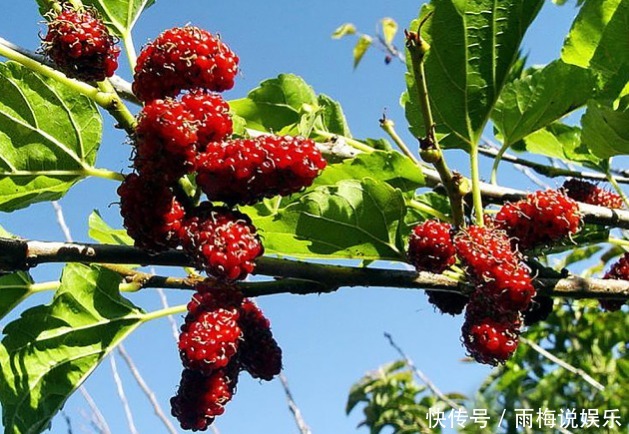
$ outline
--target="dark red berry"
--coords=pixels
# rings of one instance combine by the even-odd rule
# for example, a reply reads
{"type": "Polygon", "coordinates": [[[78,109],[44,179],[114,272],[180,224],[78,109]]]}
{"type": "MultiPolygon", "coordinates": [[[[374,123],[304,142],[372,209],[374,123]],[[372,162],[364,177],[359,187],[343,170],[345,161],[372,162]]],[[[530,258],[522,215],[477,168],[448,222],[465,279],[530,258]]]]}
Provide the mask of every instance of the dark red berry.
{"type": "Polygon", "coordinates": [[[463,342],[470,356],[480,363],[494,365],[505,362],[510,358],[517,348],[518,343],[519,331],[511,324],[506,322],[502,322],[489,318],[474,318],[466,317],[466,320],[462,328],[463,342]]]}
{"type": "Polygon", "coordinates": [[[312,140],[296,137],[261,136],[255,139],[241,139],[209,143],[204,152],[199,155],[197,161],[197,183],[210,200],[225,202],[229,204],[252,204],[264,198],[279,195],[285,196],[310,186],[316,177],[326,167],[326,162],[312,140]]]}
{"type": "Polygon", "coordinates": [[[182,327],[178,345],[183,363],[186,368],[202,372],[207,375],[217,369],[225,367],[237,352],[242,333],[237,321],[239,316],[239,311],[235,309],[216,308],[190,317],[182,327]]]}
{"type": "Polygon", "coordinates": [[[564,182],[561,188],[565,193],[569,197],[576,201],[605,207],[612,209],[619,209],[623,207],[623,200],[621,196],[617,194],[600,187],[595,184],[574,178],[564,182]]]}
{"type": "Polygon", "coordinates": [[[409,239],[408,254],[409,262],[414,265],[417,271],[427,271],[435,273],[440,273],[455,263],[455,250],[451,236],[451,224],[440,222],[436,220],[427,220],[414,227],[409,239]]]}
{"type": "Polygon", "coordinates": [[[188,313],[188,317],[187,321],[191,321],[202,313],[221,308],[235,311],[239,309],[243,301],[244,297],[240,290],[233,286],[214,281],[210,279],[206,279],[202,282],[195,284],[195,293],[187,306],[188,313]]]}
{"type": "Polygon", "coordinates": [[[155,100],[145,105],[138,117],[134,143],[135,148],[134,167],[142,174],[162,179],[164,183],[171,184],[193,169],[196,155],[196,145],[198,140],[196,119],[193,113],[187,109],[186,105],[175,99],[168,98],[155,100]]]}
{"type": "MultiPolygon", "coordinates": [[[[629,252],[627,252],[615,263],[614,263],[609,271],[604,275],[603,279],[629,280],[629,252]]],[[[627,302],[624,300],[600,299],[599,301],[601,308],[607,311],[618,311],[627,302]]]]}
{"type": "Polygon", "coordinates": [[[94,9],[86,8],[75,10],[69,4],[65,4],[60,12],[54,16],[48,24],[48,31],[43,40],[43,51],[68,76],[86,81],[101,81],[113,75],[118,65],[117,59],[121,50],[116,45],[116,40],[110,34],[107,28],[94,9]]]}
{"type": "Polygon", "coordinates": [[[239,361],[244,369],[254,378],[258,378],[269,381],[275,376],[279,374],[282,368],[282,351],[273,337],[270,327],[270,323],[259,308],[250,300],[245,299],[241,308],[239,323],[243,332],[243,341],[240,348],[239,357],[239,361]]]}
{"type": "Polygon", "coordinates": [[[532,300],[527,310],[523,312],[523,319],[524,325],[529,326],[544,320],[552,313],[553,307],[553,299],[550,297],[537,294],[532,300]]]}
{"type": "Polygon", "coordinates": [[[177,394],[170,399],[172,415],[178,419],[183,430],[201,431],[206,430],[216,417],[224,413],[224,406],[233,396],[237,382],[238,369],[228,368],[213,371],[208,377],[196,370],[184,369],[177,394]]]}
{"type": "Polygon", "coordinates": [[[495,224],[506,231],[514,239],[514,243],[522,249],[530,249],[534,247],[550,245],[563,238],[575,233],[580,229],[582,221],[577,202],[557,190],[540,191],[527,195],[527,199],[512,203],[506,203],[498,212],[495,218],[495,224]]]}
{"type": "Polygon", "coordinates": [[[128,233],[135,241],[136,246],[151,250],[162,250],[169,247],[176,247],[179,243],[178,233],[180,233],[185,212],[182,206],[178,201],[170,188],[151,178],[141,176],[137,174],[131,174],[126,177],[117,190],[120,197],[120,211],[124,221],[124,225],[128,233]]]}
{"type": "Polygon", "coordinates": [[[238,57],[217,37],[205,30],[192,26],[185,26],[164,31],[151,43],[144,47],[138,58],[134,76],[133,91],[140,100],[145,101],[177,95],[183,90],[201,88],[219,92],[233,88],[234,78],[238,70],[238,57]]]}
{"type": "Polygon", "coordinates": [[[254,261],[263,254],[263,247],[249,218],[243,214],[224,207],[214,207],[209,204],[204,204],[197,209],[194,214],[185,219],[181,234],[184,251],[193,258],[199,268],[205,270],[210,275],[223,280],[235,280],[242,279],[252,272],[255,267],[254,261]]]}
{"type": "Polygon", "coordinates": [[[233,133],[233,125],[229,106],[219,94],[211,93],[201,89],[195,89],[182,96],[181,101],[192,115],[194,119],[198,141],[199,149],[204,149],[206,144],[210,142],[223,140],[233,133]]]}
{"type": "Polygon", "coordinates": [[[511,244],[504,231],[490,226],[482,227],[472,226],[455,235],[454,243],[457,254],[476,286],[476,292],[482,293],[486,298],[493,301],[496,308],[496,315],[503,311],[521,311],[526,309],[535,293],[530,274],[521,261],[520,255],[512,250],[511,244]]]}
{"type": "Polygon", "coordinates": [[[464,295],[452,292],[428,290],[426,293],[428,297],[428,301],[439,310],[443,314],[457,315],[463,312],[464,309],[468,302],[468,297],[464,295]]]}

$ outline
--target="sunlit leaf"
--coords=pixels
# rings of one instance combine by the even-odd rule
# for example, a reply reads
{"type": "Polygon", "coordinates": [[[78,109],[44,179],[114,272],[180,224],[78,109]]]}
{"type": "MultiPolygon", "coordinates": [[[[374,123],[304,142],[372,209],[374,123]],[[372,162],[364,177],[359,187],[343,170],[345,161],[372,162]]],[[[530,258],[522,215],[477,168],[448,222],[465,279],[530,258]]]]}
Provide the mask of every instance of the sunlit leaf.
{"type": "Polygon", "coordinates": [[[34,203],[59,199],[76,183],[88,175],[89,169],[93,167],[101,138],[102,119],[94,103],[88,98],[54,80],[39,75],[13,62],[0,63],[0,161],[0,211],[9,211],[26,207],[34,203]]]}

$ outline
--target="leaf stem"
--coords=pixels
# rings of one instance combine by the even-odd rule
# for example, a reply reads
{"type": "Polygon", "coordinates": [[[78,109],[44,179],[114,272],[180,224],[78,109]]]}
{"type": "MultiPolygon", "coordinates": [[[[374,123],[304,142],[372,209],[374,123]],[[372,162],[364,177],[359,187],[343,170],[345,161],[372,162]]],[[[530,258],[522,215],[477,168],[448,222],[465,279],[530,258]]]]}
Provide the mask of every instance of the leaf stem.
{"type": "Polygon", "coordinates": [[[115,181],[122,181],[126,178],[123,174],[105,169],[98,168],[94,167],[89,167],[89,166],[84,169],[84,171],[87,176],[91,176],[115,181]]]}
{"type": "Polygon", "coordinates": [[[418,211],[427,213],[444,222],[451,222],[452,220],[450,217],[438,210],[426,204],[414,199],[408,201],[407,205],[412,208],[418,211]]]}
{"type": "Polygon", "coordinates": [[[335,134],[325,131],[317,129],[313,129],[313,133],[327,140],[335,141],[340,139],[348,145],[358,150],[363,152],[368,153],[374,152],[374,148],[366,144],[352,138],[335,134]]]}
{"type": "Polygon", "coordinates": [[[144,323],[153,320],[169,316],[183,313],[187,311],[187,304],[178,305],[170,307],[147,313],[142,315],[141,320],[144,323]]]}
{"type": "Polygon", "coordinates": [[[504,143],[500,148],[496,154],[494,158],[494,162],[493,162],[490,181],[492,185],[497,185],[497,174],[499,166],[503,156],[509,148],[508,143],[504,143]]]}
{"type": "Polygon", "coordinates": [[[127,57],[130,67],[132,75],[135,70],[137,59],[137,55],[136,50],[134,44],[132,33],[129,31],[123,34],[122,39],[123,44],[127,57]]]}
{"type": "MultiPolygon", "coordinates": [[[[412,69],[422,113],[426,137],[420,140],[421,151],[420,155],[424,161],[431,163],[438,173],[449,198],[452,210],[452,219],[455,226],[465,226],[463,207],[463,193],[458,182],[449,168],[435,133],[435,123],[432,115],[428,87],[424,67],[425,56],[429,50],[429,46],[420,35],[419,32],[406,32],[406,46],[409,52],[412,64],[412,69]]],[[[463,177],[457,177],[458,181],[463,177]]]]}
{"type": "Polygon", "coordinates": [[[423,166],[420,161],[410,149],[400,136],[397,133],[395,129],[395,123],[391,120],[387,118],[383,115],[379,122],[381,128],[393,141],[404,154],[413,161],[419,166],[423,166]]]}
{"type": "Polygon", "coordinates": [[[36,293],[50,291],[56,291],[60,286],[60,281],[50,281],[48,282],[34,283],[29,286],[29,291],[32,293],[36,293]]]}
{"type": "Polygon", "coordinates": [[[479,157],[479,146],[477,143],[471,144],[470,155],[471,174],[472,186],[472,191],[473,205],[476,225],[482,227],[484,223],[482,195],[480,184],[479,157]]]}

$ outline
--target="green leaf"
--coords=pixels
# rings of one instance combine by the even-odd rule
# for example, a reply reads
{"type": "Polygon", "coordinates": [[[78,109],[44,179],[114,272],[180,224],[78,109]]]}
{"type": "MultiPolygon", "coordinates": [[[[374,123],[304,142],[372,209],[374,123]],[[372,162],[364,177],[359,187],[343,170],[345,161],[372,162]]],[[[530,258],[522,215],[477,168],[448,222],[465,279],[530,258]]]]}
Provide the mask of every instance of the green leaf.
{"type": "Polygon", "coordinates": [[[372,38],[367,35],[361,35],[356,44],[353,50],[354,68],[356,68],[372,43],[372,38]]]}
{"type": "Polygon", "coordinates": [[[352,137],[348,124],[340,103],[336,101],[324,94],[318,94],[318,103],[320,108],[319,112],[322,130],[345,137],[352,137]]]}
{"type": "Polygon", "coordinates": [[[576,109],[584,105],[594,95],[596,87],[596,77],[591,71],[575,66],[566,64],[558,60],[527,76],[506,85],[502,92],[493,112],[492,118],[496,127],[504,139],[505,143],[509,145],[559,119],[576,109]]]}
{"type": "Polygon", "coordinates": [[[32,293],[31,287],[33,281],[29,274],[25,272],[17,272],[6,275],[0,277],[0,319],[7,315],[11,310],[32,293]]]}
{"type": "MultiPolygon", "coordinates": [[[[433,16],[427,20],[422,29],[422,36],[431,46],[425,61],[425,72],[438,135],[447,135],[443,144],[447,147],[465,148],[477,143],[482,134],[493,107],[509,75],[512,66],[517,59],[520,45],[525,32],[543,4],[544,0],[484,0],[474,1],[446,0],[433,0],[433,16]]],[[[402,98],[413,135],[420,137],[425,136],[417,93],[412,72],[412,63],[407,55],[409,71],[407,75],[407,94],[402,98]]],[[[410,30],[417,31],[420,19],[411,22],[410,30]]],[[[420,14],[423,18],[431,8],[425,6],[420,14]]]]}
{"type": "Polygon", "coordinates": [[[398,30],[398,25],[396,21],[391,18],[386,17],[386,18],[381,19],[380,24],[382,28],[382,35],[384,40],[386,44],[391,44],[398,30]]]}
{"type": "Polygon", "coordinates": [[[128,245],[133,247],[134,241],[127,233],[125,229],[114,229],[103,220],[100,213],[95,209],[89,217],[88,224],[89,228],[88,235],[94,240],[104,244],[128,245]]]}
{"type": "Polygon", "coordinates": [[[425,180],[420,168],[412,161],[398,152],[392,151],[373,151],[375,152],[359,154],[356,158],[347,159],[340,163],[329,165],[315,181],[315,186],[334,185],[343,180],[371,178],[388,184],[405,192],[413,192],[418,188],[425,185],[425,180]]]}
{"type": "Polygon", "coordinates": [[[595,101],[591,101],[588,105],[587,110],[581,121],[583,129],[582,134],[582,141],[593,154],[602,159],[606,159],[618,155],[625,155],[629,154],[629,110],[621,111],[617,111],[609,107],[607,107],[595,101]]]}
{"type": "Polygon", "coordinates": [[[596,70],[608,75],[615,75],[625,66],[629,63],[629,38],[621,37],[627,33],[627,22],[629,22],[629,0],[590,0],[585,2],[574,22],[562,49],[562,60],[567,63],[596,70]]]}
{"type": "Polygon", "coordinates": [[[276,78],[263,81],[259,86],[248,93],[247,97],[229,102],[232,112],[246,121],[248,128],[266,132],[278,133],[292,129],[296,129],[301,120],[304,105],[311,107],[318,107],[318,100],[314,91],[302,78],[292,74],[281,74],[276,78]]]}
{"type": "Polygon", "coordinates": [[[65,266],[62,276],[61,286],[50,304],[27,309],[19,319],[7,325],[4,331],[6,335],[0,346],[0,364],[3,374],[0,378],[0,395],[5,433],[20,434],[37,434],[48,428],[51,420],[74,390],[81,384],[107,354],[142,322],[142,312],[121,296],[118,291],[120,276],[106,269],[78,264],[65,266]]]}
{"type": "Polygon", "coordinates": [[[340,26],[333,32],[332,37],[334,39],[339,39],[343,37],[348,35],[352,35],[356,33],[356,28],[354,24],[350,23],[345,23],[340,26]]]}
{"type": "MultiPolygon", "coordinates": [[[[144,10],[154,4],[156,0],[82,0],[83,5],[95,7],[102,15],[103,19],[109,28],[118,36],[123,36],[129,33],[144,10]]],[[[49,0],[37,0],[40,11],[43,15],[49,11],[49,0]]]]}
{"type": "Polygon", "coordinates": [[[569,126],[560,122],[556,122],[527,136],[520,142],[515,145],[514,149],[546,156],[552,158],[558,158],[568,162],[580,164],[597,169],[600,169],[603,165],[603,161],[591,153],[589,149],[581,142],[581,130],[579,127],[569,126]]]}
{"type": "Polygon", "coordinates": [[[59,199],[77,182],[87,176],[94,163],[101,138],[102,120],[96,107],[90,99],[53,80],[39,75],[13,62],[0,63],[0,161],[0,211],[10,211],[26,207],[34,203],[59,199]]]}
{"type": "Polygon", "coordinates": [[[318,258],[340,258],[370,260],[400,260],[404,258],[404,246],[402,240],[404,226],[403,219],[406,213],[406,205],[401,192],[382,182],[367,178],[362,180],[352,180],[342,181],[335,185],[319,187],[301,196],[298,202],[294,202],[273,214],[264,216],[256,216],[254,211],[250,214],[264,242],[265,251],[270,254],[278,254],[297,257],[318,258]]]}

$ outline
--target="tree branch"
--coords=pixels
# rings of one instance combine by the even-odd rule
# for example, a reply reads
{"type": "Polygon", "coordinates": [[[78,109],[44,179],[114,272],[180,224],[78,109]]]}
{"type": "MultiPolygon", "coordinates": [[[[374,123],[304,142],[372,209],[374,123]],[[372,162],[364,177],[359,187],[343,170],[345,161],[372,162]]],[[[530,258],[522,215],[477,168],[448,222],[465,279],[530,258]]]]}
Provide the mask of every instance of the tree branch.
{"type": "MultiPolygon", "coordinates": [[[[443,275],[424,272],[321,264],[269,257],[258,259],[255,274],[279,278],[275,281],[238,283],[248,297],[285,293],[308,294],[334,291],[341,287],[386,287],[445,291],[463,293],[470,292],[471,288],[469,284],[451,279],[443,275]]],[[[135,247],[112,245],[28,241],[18,239],[0,238],[0,271],[9,272],[28,269],[44,263],[74,262],[110,264],[135,264],[173,266],[192,266],[191,260],[181,251],[173,250],[160,253],[150,253],[135,247]]],[[[629,281],[620,280],[588,279],[572,275],[565,277],[542,276],[533,282],[540,294],[570,298],[629,299],[629,281]]],[[[180,278],[157,276],[147,273],[140,273],[120,267],[112,267],[118,272],[133,280],[142,282],[142,287],[193,288],[195,278],[180,278]]]]}

